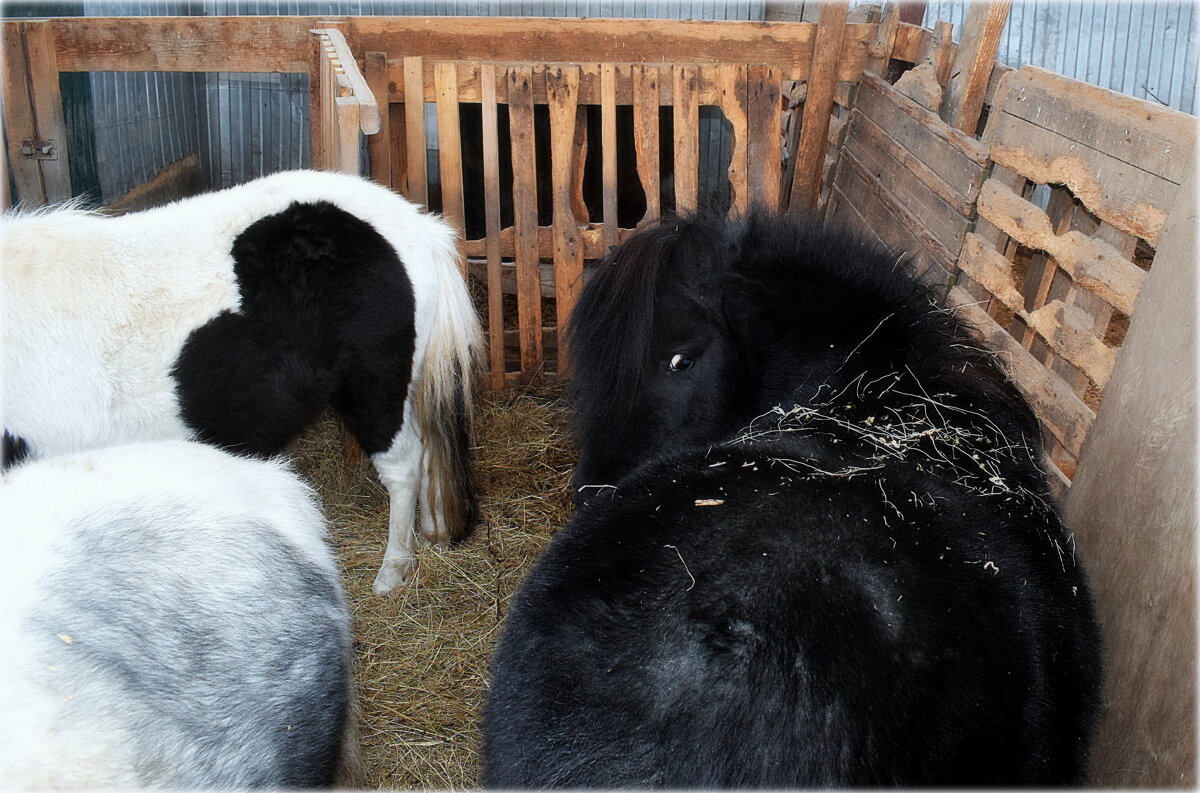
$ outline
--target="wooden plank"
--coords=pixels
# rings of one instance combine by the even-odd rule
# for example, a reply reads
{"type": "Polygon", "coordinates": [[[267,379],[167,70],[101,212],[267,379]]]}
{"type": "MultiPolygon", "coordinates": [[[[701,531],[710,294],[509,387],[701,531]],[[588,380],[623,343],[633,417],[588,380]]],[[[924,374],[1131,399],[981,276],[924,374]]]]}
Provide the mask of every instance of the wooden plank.
{"type": "Polygon", "coordinates": [[[953,26],[946,21],[937,20],[931,34],[923,43],[918,55],[918,63],[930,63],[934,68],[936,79],[939,85],[944,87],[948,81],[953,64],[954,48],[952,37],[953,26]]]}
{"type": "Polygon", "coordinates": [[[891,1],[885,3],[875,39],[868,53],[868,59],[865,65],[865,70],[886,78],[890,60],[895,43],[900,21],[900,8],[898,3],[891,1]]]}
{"type": "Polygon", "coordinates": [[[437,85],[436,104],[438,131],[439,168],[443,215],[454,227],[461,238],[465,231],[465,219],[459,110],[455,72],[453,63],[440,62],[434,65],[435,79],[437,85]]]}
{"type": "MultiPolygon", "coordinates": [[[[329,25],[321,17],[60,17],[52,21],[58,48],[59,69],[66,72],[125,71],[248,72],[307,72],[309,63],[310,29],[329,25]]],[[[388,51],[379,46],[368,49],[388,51]]]]}
{"type": "Polygon", "coordinates": [[[324,76],[327,66],[324,55],[324,47],[320,37],[309,35],[308,84],[308,118],[310,130],[310,164],[314,170],[324,170],[328,159],[326,133],[328,126],[326,122],[327,109],[331,99],[327,81],[324,76]]]}
{"type": "Polygon", "coordinates": [[[997,112],[1003,112],[1055,133],[1072,142],[1098,150],[1117,160],[1176,184],[1187,167],[1192,143],[1196,138],[1196,119],[1184,113],[1074,80],[1035,67],[1025,67],[1006,76],[997,95],[997,112]]]}
{"type": "Polygon", "coordinates": [[[604,238],[606,245],[616,245],[618,241],[617,182],[616,90],[616,65],[612,63],[605,63],[601,65],[602,87],[601,108],[602,118],[602,199],[604,238]]]}
{"type": "Polygon", "coordinates": [[[719,107],[730,125],[732,135],[730,159],[727,174],[730,186],[731,210],[740,213],[747,209],[749,198],[747,164],[748,138],[749,134],[747,108],[747,68],[741,64],[724,64],[718,67],[718,80],[720,87],[719,107]]]}
{"type": "Polygon", "coordinates": [[[365,57],[365,77],[379,107],[386,111],[380,113],[380,128],[378,133],[368,138],[368,148],[371,178],[385,186],[392,187],[392,164],[391,160],[393,149],[391,125],[391,114],[388,102],[387,71],[387,54],[383,52],[366,52],[365,57]]]}
{"type": "Polygon", "coordinates": [[[1140,237],[1155,245],[1169,209],[1177,197],[1178,185],[1132,166],[1084,144],[1072,141],[1007,113],[994,114],[988,124],[989,132],[995,136],[991,143],[992,156],[996,162],[1022,174],[1036,182],[1066,185],[1095,215],[1120,230],[1140,237]]]}
{"type": "Polygon", "coordinates": [[[334,101],[334,110],[336,119],[335,128],[337,137],[336,144],[337,156],[333,168],[341,172],[360,175],[360,165],[359,161],[360,149],[361,105],[353,97],[336,97],[334,101]]]}
{"type": "Polygon", "coordinates": [[[674,182],[677,211],[688,211],[696,209],[698,205],[699,156],[699,109],[697,93],[699,77],[698,67],[691,65],[674,65],[672,69],[674,101],[673,107],[674,149],[674,182]]]}
{"type": "MultiPolygon", "coordinates": [[[[894,222],[898,221],[910,233],[934,256],[945,269],[952,270],[958,254],[958,247],[948,248],[938,236],[931,232],[912,210],[895,196],[870,169],[866,167],[857,159],[853,150],[848,147],[843,150],[842,157],[843,165],[858,176],[869,187],[871,194],[885,206],[894,222]]],[[[884,218],[879,221],[886,225],[884,218]]]]}
{"type": "Polygon", "coordinates": [[[1121,256],[1117,250],[1103,241],[1090,238],[1075,230],[1056,235],[1045,212],[995,180],[989,179],[981,189],[978,205],[980,215],[1005,233],[1029,247],[1043,250],[1054,258],[1059,266],[1079,285],[1090,290],[1129,317],[1133,315],[1134,304],[1146,278],[1145,271],[1121,256]]]}
{"type": "Polygon", "coordinates": [[[489,381],[494,390],[505,386],[505,371],[502,271],[499,245],[500,215],[498,116],[495,92],[495,64],[484,64],[484,73],[491,79],[485,80],[483,100],[481,108],[485,211],[486,278],[488,305],[489,381]]]}
{"type": "Polygon", "coordinates": [[[860,87],[855,107],[868,117],[928,166],[957,191],[966,195],[977,189],[980,169],[990,165],[987,146],[944,123],[940,117],[871,75],[865,75],[860,87]]]}
{"type": "MultiPolygon", "coordinates": [[[[578,67],[559,66],[547,71],[546,88],[550,104],[552,181],[554,230],[554,273],[558,354],[558,373],[564,375],[570,373],[570,360],[565,335],[568,322],[583,286],[583,251],[573,208],[571,190],[577,113],[578,67]]],[[[656,121],[658,112],[656,104],[652,109],[656,121]]]]}
{"type": "Polygon", "coordinates": [[[846,26],[847,2],[840,0],[822,5],[809,79],[809,88],[802,118],[802,125],[796,158],[795,175],[788,204],[789,212],[795,213],[807,209],[815,208],[821,188],[821,169],[825,152],[830,113],[832,108],[834,87],[837,80],[837,62],[846,26]]]}
{"type": "Polygon", "coordinates": [[[778,69],[768,66],[750,66],[748,70],[747,89],[748,142],[747,150],[749,198],[751,202],[764,206],[772,211],[779,211],[781,178],[782,134],[781,83],[778,69]]]}
{"type": "Polygon", "coordinates": [[[29,84],[38,139],[55,141],[56,158],[37,161],[41,174],[47,202],[63,202],[72,196],[66,128],[63,112],[53,28],[48,22],[29,22],[24,27],[29,84]]]}
{"type": "Polygon", "coordinates": [[[390,186],[395,190],[405,195],[409,194],[407,163],[407,137],[405,113],[405,107],[401,104],[389,104],[388,109],[389,121],[385,129],[390,142],[390,149],[389,160],[391,173],[390,178],[390,186]]]}
{"type": "Polygon", "coordinates": [[[1011,6],[1011,0],[972,0],[962,28],[959,47],[947,86],[940,115],[952,126],[971,134],[975,132],[983,107],[985,93],[999,49],[1000,40],[1011,6]]]}
{"type": "Polygon", "coordinates": [[[420,101],[405,101],[405,120],[408,185],[409,192],[406,197],[411,201],[426,206],[429,202],[428,185],[424,98],[422,87],[424,66],[423,59],[418,56],[404,57],[404,80],[407,97],[420,97],[420,101]]]}
{"type": "Polygon", "coordinates": [[[964,219],[974,216],[974,203],[987,171],[981,166],[977,166],[976,175],[965,183],[966,191],[961,191],[946,181],[942,176],[927,165],[869,117],[856,108],[851,114],[855,121],[855,127],[868,137],[874,144],[903,166],[964,219]]]}
{"type": "Polygon", "coordinates": [[[521,343],[521,373],[527,377],[533,376],[542,367],[543,351],[540,330],[542,325],[539,280],[539,257],[537,227],[538,208],[534,116],[532,96],[535,92],[533,68],[528,65],[513,65],[508,67],[507,74],[513,169],[513,200],[518,288],[518,321],[521,343]]]}
{"type": "Polygon", "coordinates": [[[40,171],[35,161],[21,155],[21,141],[36,139],[37,135],[28,82],[28,66],[24,39],[21,26],[5,24],[4,29],[4,43],[5,67],[1,73],[3,81],[3,97],[4,127],[7,139],[8,158],[16,188],[16,199],[28,206],[38,206],[46,203],[46,194],[40,171]]]}
{"type": "MultiPolygon", "coordinates": [[[[585,224],[590,222],[590,213],[584,197],[585,168],[589,146],[587,122],[587,110],[583,107],[577,106],[571,170],[571,182],[570,193],[572,213],[577,222],[585,224]]],[[[574,68],[579,72],[577,64],[574,68]]]]}
{"type": "Polygon", "coordinates": [[[842,151],[842,157],[850,155],[868,172],[879,189],[886,190],[894,200],[904,206],[937,241],[939,245],[951,254],[951,261],[956,258],[970,222],[920,180],[917,176],[875,143],[870,137],[858,131],[859,116],[851,121],[851,130],[842,151]]]}
{"type": "Polygon", "coordinates": [[[1194,173],[1181,179],[1180,197],[1167,222],[1138,315],[1133,319],[1119,360],[1064,504],[1064,519],[1077,535],[1080,556],[1085,560],[1106,646],[1106,691],[1093,750],[1090,783],[1103,787],[1192,788],[1196,787],[1196,482],[1196,333],[1181,330],[1194,326],[1196,283],[1196,189],[1194,173]]]}
{"type": "Polygon", "coordinates": [[[950,290],[947,304],[975,327],[987,345],[1003,354],[1005,363],[1016,383],[1029,401],[1046,428],[1073,454],[1077,456],[1095,415],[1058,377],[1048,370],[978,306],[973,298],[959,287],[950,290]]]}
{"type": "Polygon", "coordinates": [[[660,198],[659,107],[659,92],[660,74],[657,66],[636,64],[632,67],[634,144],[638,177],[645,193],[646,213],[636,225],[641,226],[661,216],[660,198]]]}

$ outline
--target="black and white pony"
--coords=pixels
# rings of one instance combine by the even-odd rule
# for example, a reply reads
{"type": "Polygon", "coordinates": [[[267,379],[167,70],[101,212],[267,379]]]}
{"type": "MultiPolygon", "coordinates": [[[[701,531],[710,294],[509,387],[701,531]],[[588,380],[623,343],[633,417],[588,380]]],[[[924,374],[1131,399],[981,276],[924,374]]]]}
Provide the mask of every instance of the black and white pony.
{"type": "Polygon", "coordinates": [[[753,213],[739,222],[708,215],[668,220],[635,235],[599,266],[572,317],[571,342],[582,454],[576,478],[582,504],[515,596],[495,657],[485,716],[485,785],[500,787],[804,787],[1079,783],[1083,777],[1100,684],[1099,638],[1088,588],[1037,461],[1038,427],[1030,410],[990,353],[889,255],[835,229],[753,213]]]}
{"type": "Polygon", "coordinates": [[[353,755],[349,616],[334,559],[325,544],[325,524],[311,489],[279,462],[237,457],[201,443],[161,440],[30,461],[12,468],[0,483],[0,599],[0,785],[6,789],[163,787],[184,789],[327,786],[333,783],[353,755]]]}
{"type": "Polygon", "coordinates": [[[288,172],[136,214],[113,218],[67,209],[12,216],[3,221],[3,380],[0,384],[6,447],[37,457],[143,440],[190,438],[257,455],[278,454],[331,403],[370,456],[391,499],[388,546],[374,589],[382,593],[405,581],[412,569],[417,501],[422,501],[420,536],[433,543],[461,538],[473,523],[475,504],[469,478],[472,360],[481,331],[460,273],[454,231],[388,189],[356,177],[322,172],[288,172]]]}

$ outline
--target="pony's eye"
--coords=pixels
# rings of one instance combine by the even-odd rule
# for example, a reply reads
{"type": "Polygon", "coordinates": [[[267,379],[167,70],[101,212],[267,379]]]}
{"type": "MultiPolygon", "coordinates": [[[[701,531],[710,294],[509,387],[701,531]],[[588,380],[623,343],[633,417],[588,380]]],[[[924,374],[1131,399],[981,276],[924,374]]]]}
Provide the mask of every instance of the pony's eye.
{"type": "Polygon", "coordinates": [[[685,370],[690,368],[695,362],[694,358],[689,353],[681,353],[673,356],[669,365],[669,369],[676,372],[685,370]]]}

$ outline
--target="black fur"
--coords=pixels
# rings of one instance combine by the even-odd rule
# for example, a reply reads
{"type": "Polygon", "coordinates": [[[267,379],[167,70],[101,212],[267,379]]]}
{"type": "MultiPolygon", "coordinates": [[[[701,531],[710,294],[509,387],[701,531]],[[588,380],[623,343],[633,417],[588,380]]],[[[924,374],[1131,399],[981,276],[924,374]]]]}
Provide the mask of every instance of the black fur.
{"type": "Polygon", "coordinates": [[[409,385],[415,341],[413,288],[393,248],[369,224],[326,202],[296,204],[247,228],[235,241],[232,252],[242,302],[239,312],[224,312],[191,334],[173,370],[184,420],[205,442],[260,455],[276,454],[299,435],[328,404],[335,406],[368,455],[388,449],[400,428],[409,385]]]}
{"type": "Polygon", "coordinates": [[[754,214],[739,222],[708,215],[667,221],[628,240],[586,287],[571,327],[582,458],[577,483],[598,487],[544,555],[514,599],[494,661],[484,725],[484,784],[494,787],[763,787],[1069,784],[1082,782],[1100,687],[1099,636],[1088,588],[1037,463],[1038,425],[992,356],[887,253],[823,226],[754,214]],[[686,351],[696,363],[684,371],[667,371],[672,356],[686,351]]]}
{"type": "Polygon", "coordinates": [[[3,433],[3,441],[0,447],[0,472],[19,464],[28,458],[30,454],[30,447],[24,438],[10,434],[6,429],[3,433]]]}

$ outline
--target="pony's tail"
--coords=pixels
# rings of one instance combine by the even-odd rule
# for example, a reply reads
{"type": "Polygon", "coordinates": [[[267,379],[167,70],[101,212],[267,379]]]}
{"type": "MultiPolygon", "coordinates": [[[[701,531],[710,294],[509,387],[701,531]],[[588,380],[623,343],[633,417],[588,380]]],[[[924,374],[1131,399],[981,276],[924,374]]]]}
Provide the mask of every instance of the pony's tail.
{"type": "Polygon", "coordinates": [[[414,417],[422,433],[426,470],[424,502],[439,536],[458,541],[465,538],[473,527],[477,516],[477,502],[471,474],[471,465],[474,436],[474,396],[482,329],[459,267],[460,256],[452,232],[434,244],[433,265],[436,275],[436,290],[431,327],[414,395],[414,417]]]}

